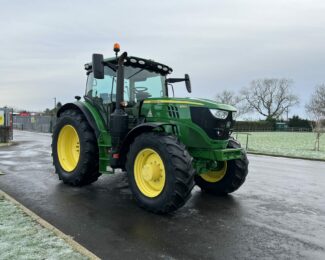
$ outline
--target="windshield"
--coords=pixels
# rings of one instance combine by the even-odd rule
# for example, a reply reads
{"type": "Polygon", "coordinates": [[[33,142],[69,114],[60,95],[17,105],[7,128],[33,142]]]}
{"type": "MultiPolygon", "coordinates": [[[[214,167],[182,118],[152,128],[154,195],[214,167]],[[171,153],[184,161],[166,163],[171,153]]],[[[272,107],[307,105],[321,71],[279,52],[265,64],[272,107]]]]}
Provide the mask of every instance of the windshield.
{"type": "MultiPolygon", "coordinates": [[[[136,103],[150,97],[166,97],[165,81],[165,77],[155,72],[151,72],[144,69],[127,66],[124,73],[125,77],[124,84],[124,100],[132,104],[136,103]]],[[[87,82],[86,96],[90,98],[97,98],[105,104],[115,102],[116,100],[116,73],[110,68],[105,66],[105,74],[104,79],[95,79],[93,76],[93,72],[89,74],[87,82]]]]}

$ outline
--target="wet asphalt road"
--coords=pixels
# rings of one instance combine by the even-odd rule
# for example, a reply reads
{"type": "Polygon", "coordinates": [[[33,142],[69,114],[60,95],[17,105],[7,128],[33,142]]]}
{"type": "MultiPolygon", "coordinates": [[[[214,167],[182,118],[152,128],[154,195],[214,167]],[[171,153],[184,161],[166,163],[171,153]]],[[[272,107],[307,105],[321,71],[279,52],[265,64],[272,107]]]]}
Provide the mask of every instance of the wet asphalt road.
{"type": "Polygon", "coordinates": [[[202,193],[197,187],[193,190],[191,199],[183,208],[168,216],[159,216],[151,214],[137,207],[127,186],[125,174],[121,173],[110,176],[103,176],[95,184],[80,188],[74,188],[62,184],[54,173],[50,153],[51,135],[16,131],[14,139],[19,143],[13,146],[0,148],[0,170],[6,175],[0,175],[0,188],[12,196],[39,215],[86,247],[103,259],[258,259],[325,259],[325,162],[301,160],[250,155],[250,171],[246,182],[237,192],[225,197],[215,197],[202,193]]]}

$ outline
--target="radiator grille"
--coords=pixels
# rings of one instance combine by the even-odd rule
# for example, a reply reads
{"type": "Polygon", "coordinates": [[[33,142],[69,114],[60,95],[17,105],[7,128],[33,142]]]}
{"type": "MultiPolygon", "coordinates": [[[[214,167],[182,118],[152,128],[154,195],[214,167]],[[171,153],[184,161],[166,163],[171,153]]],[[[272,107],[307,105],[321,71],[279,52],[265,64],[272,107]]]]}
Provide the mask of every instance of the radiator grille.
{"type": "Polygon", "coordinates": [[[203,129],[211,139],[224,140],[228,139],[229,138],[233,128],[234,122],[232,119],[232,114],[230,111],[226,119],[219,119],[213,116],[209,109],[204,107],[191,107],[190,109],[191,113],[191,117],[192,121],[203,129]]]}

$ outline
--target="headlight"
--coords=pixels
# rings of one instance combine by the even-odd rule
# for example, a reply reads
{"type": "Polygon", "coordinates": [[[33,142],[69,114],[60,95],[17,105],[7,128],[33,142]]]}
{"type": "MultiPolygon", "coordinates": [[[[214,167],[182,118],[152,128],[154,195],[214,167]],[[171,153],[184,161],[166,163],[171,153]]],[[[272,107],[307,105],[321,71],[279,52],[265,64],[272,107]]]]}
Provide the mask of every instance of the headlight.
{"type": "Polygon", "coordinates": [[[222,119],[226,119],[228,116],[229,112],[227,111],[216,109],[209,109],[211,113],[215,118],[222,119]]]}

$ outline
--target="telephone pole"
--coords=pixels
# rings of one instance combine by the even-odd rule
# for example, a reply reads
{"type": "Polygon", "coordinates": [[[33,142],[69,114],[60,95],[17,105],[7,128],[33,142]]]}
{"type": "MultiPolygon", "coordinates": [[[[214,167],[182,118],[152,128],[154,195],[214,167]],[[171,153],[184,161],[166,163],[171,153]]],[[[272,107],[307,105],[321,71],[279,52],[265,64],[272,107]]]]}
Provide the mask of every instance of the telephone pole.
{"type": "Polygon", "coordinates": [[[56,97],[54,97],[54,114],[56,112],[56,108],[57,106],[56,101],[56,97]]]}

